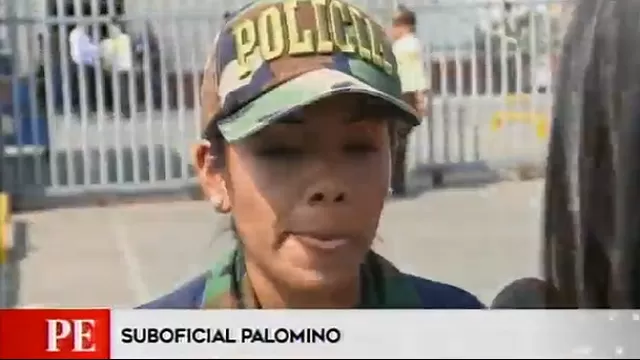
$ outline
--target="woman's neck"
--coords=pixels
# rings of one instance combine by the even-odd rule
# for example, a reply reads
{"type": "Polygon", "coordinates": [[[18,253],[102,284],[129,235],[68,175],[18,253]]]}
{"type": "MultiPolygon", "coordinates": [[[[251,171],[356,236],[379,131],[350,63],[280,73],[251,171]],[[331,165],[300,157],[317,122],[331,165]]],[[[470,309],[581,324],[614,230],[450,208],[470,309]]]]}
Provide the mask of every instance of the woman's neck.
{"type": "Polygon", "coordinates": [[[342,309],[355,308],[359,302],[360,298],[360,280],[358,274],[350,281],[342,283],[336,286],[316,289],[293,289],[285,284],[271,279],[267,276],[256,266],[248,263],[246,266],[246,271],[251,283],[256,299],[262,308],[269,309],[342,309]]]}

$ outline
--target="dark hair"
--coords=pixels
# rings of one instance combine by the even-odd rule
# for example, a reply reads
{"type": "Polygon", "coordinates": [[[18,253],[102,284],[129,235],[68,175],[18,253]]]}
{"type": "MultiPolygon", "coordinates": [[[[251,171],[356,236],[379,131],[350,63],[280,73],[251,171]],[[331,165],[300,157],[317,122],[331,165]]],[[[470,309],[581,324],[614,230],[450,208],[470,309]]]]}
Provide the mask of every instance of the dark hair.
{"type": "Polygon", "coordinates": [[[416,17],[415,13],[403,5],[398,5],[397,11],[393,17],[392,22],[393,26],[406,26],[410,27],[415,32],[416,22],[416,17]]]}
{"type": "Polygon", "coordinates": [[[126,32],[126,26],[122,16],[112,16],[110,19],[110,21],[111,25],[116,27],[123,32],[126,32]]]}
{"type": "Polygon", "coordinates": [[[215,162],[214,166],[219,169],[224,168],[225,164],[225,154],[227,141],[224,138],[219,129],[215,124],[209,126],[207,131],[202,137],[207,140],[211,143],[210,154],[214,156],[216,162],[215,162]]]}
{"type": "Polygon", "coordinates": [[[504,10],[507,11],[507,12],[512,10],[514,5],[512,1],[508,0],[505,0],[503,3],[504,10]]]}
{"type": "Polygon", "coordinates": [[[640,60],[640,50],[636,45],[640,39],[640,1],[583,0],[577,3],[564,40],[555,93],[552,130],[549,149],[545,195],[544,260],[545,278],[558,290],[555,295],[564,307],[597,308],[640,308],[640,60]]]}

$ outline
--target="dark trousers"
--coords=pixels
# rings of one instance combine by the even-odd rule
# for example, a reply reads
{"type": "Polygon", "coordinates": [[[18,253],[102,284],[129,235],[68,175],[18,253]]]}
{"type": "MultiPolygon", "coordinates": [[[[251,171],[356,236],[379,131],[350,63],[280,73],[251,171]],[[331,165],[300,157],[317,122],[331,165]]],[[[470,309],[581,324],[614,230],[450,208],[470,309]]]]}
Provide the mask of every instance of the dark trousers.
{"type": "Polygon", "coordinates": [[[129,72],[113,72],[105,71],[105,104],[108,110],[114,112],[119,111],[122,116],[127,117],[131,116],[131,104],[129,94],[129,72]]]}
{"type": "Polygon", "coordinates": [[[74,64],[70,66],[72,71],[71,82],[71,99],[72,107],[77,111],[81,109],[82,105],[82,91],[85,91],[86,106],[88,111],[95,111],[97,103],[96,88],[96,83],[97,79],[95,67],[90,65],[78,65],[74,64]]]}
{"type": "MultiPolygon", "coordinates": [[[[397,128],[397,141],[394,153],[393,154],[392,159],[393,167],[392,165],[391,187],[394,195],[399,195],[401,196],[406,194],[406,157],[408,138],[411,132],[412,128],[403,124],[399,124],[397,128]]],[[[417,110],[416,93],[414,92],[403,93],[403,99],[414,108],[417,110]]]]}

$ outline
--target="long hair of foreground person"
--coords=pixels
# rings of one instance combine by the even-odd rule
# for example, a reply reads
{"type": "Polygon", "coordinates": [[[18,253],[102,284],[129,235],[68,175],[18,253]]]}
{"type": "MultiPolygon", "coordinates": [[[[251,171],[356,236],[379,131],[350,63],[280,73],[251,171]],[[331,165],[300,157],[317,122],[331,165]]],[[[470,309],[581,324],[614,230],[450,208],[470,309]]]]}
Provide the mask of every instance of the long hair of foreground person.
{"type": "Polygon", "coordinates": [[[570,308],[640,308],[640,46],[640,1],[592,0],[581,0],[576,5],[564,39],[555,88],[552,129],[547,162],[544,223],[544,269],[546,280],[557,289],[553,303],[570,308]]]}

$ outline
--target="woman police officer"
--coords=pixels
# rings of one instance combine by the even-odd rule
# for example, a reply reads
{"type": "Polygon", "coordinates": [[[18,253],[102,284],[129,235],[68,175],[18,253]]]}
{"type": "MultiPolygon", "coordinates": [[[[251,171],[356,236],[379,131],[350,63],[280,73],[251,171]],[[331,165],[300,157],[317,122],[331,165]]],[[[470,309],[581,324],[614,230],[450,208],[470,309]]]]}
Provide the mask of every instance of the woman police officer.
{"type": "Polygon", "coordinates": [[[259,0],[231,15],[215,41],[214,50],[206,65],[201,92],[204,134],[202,140],[193,148],[193,161],[203,190],[217,211],[231,216],[236,248],[210,270],[171,293],[143,306],[150,308],[483,308],[476,297],[456,287],[406,274],[371,249],[389,187],[391,156],[398,123],[415,125],[419,122],[414,110],[403,101],[394,57],[382,27],[360,10],[343,1],[333,0],[313,1],[259,0]]]}

